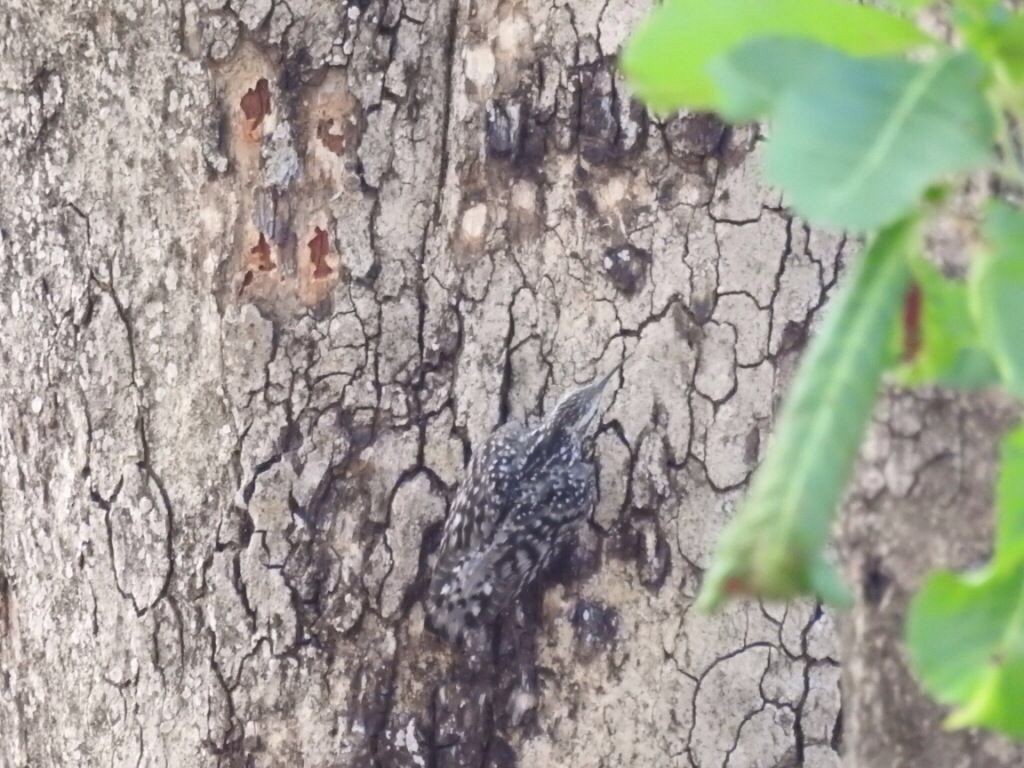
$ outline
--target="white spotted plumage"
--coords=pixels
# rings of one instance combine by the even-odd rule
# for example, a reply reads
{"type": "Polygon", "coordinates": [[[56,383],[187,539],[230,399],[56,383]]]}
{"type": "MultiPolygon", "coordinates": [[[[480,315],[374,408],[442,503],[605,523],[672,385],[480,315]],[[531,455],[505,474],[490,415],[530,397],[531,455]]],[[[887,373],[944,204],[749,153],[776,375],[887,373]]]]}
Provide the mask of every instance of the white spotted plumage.
{"type": "Polygon", "coordinates": [[[449,640],[457,640],[467,628],[491,623],[552,558],[571,533],[576,523],[587,515],[596,498],[596,479],[593,465],[584,454],[584,441],[595,425],[601,397],[611,374],[565,395],[541,423],[530,429],[509,423],[494,431],[471,461],[450,509],[427,598],[427,614],[430,625],[449,640]]]}

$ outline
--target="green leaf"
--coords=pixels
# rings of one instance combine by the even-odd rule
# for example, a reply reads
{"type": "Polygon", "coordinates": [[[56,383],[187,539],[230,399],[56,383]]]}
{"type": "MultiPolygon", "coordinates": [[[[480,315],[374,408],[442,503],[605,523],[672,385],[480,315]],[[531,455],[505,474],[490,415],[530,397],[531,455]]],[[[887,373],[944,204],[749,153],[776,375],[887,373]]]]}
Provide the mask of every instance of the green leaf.
{"type": "Polygon", "coordinates": [[[912,665],[926,689],[940,701],[958,708],[946,722],[949,727],[983,726],[1024,738],[1024,562],[1013,567],[993,568],[962,576],[948,572],[934,573],[911,604],[907,625],[907,639],[912,665]]]}
{"type": "Polygon", "coordinates": [[[1024,216],[1004,203],[996,202],[990,205],[984,229],[988,247],[985,252],[975,258],[969,281],[971,308],[979,328],[981,342],[992,356],[1006,388],[1019,397],[1024,397],[1024,216]]]}
{"type": "Polygon", "coordinates": [[[993,51],[996,60],[1005,65],[1007,70],[1017,82],[1024,80],[1024,17],[1016,16],[993,31],[994,46],[993,51]]]}
{"type": "Polygon", "coordinates": [[[1001,563],[1012,563],[1024,561],[1024,426],[1020,426],[1008,434],[1003,441],[1000,453],[1000,465],[996,488],[997,529],[996,534],[996,560],[1001,563]]]}
{"type": "Polygon", "coordinates": [[[770,111],[782,93],[799,81],[812,75],[826,60],[842,57],[833,49],[809,40],[771,37],[751,40],[714,59],[709,65],[708,70],[719,92],[718,112],[730,122],[743,122],[752,120],[770,111]]]}
{"type": "Polygon", "coordinates": [[[810,591],[832,604],[848,603],[848,596],[832,566],[824,559],[823,550],[835,509],[841,497],[874,402],[887,351],[887,338],[909,280],[908,254],[917,244],[916,220],[905,220],[881,232],[853,267],[839,294],[829,305],[821,327],[809,347],[783,409],[763,463],[755,473],[749,495],[719,541],[698,602],[703,609],[714,609],[731,593],[750,593],[780,600],[810,591]]]}
{"type": "Polygon", "coordinates": [[[839,0],[667,0],[654,10],[629,41],[622,55],[622,66],[637,94],[655,110],[666,112],[681,107],[708,111],[718,106],[719,94],[706,69],[711,60],[742,42],[758,37],[777,36],[811,39],[855,55],[878,55],[898,53],[930,40],[910,22],[877,9],[839,0]]]}
{"type": "Polygon", "coordinates": [[[1024,738],[1024,426],[1018,426],[1005,437],[1001,446],[999,475],[996,491],[997,527],[995,557],[986,569],[962,575],[943,571],[933,574],[911,604],[907,624],[907,640],[914,669],[926,688],[939,700],[957,708],[947,720],[947,727],[983,726],[1024,738]]]}
{"type": "Polygon", "coordinates": [[[973,49],[988,62],[1003,67],[1012,80],[1019,83],[1024,79],[1024,17],[1004,11],[995,13],[984,12],[979,9],[976,19],[961,24],[965,38],[973,49]]]}
{"type": "Polygon", "coordinates": [[[969,54],[945,56],[923,65],[894,59],[858,59],[836,56],[823,61],[814,73],[796,82],[781,95],[773,111],[774,120],[765,160],[768,178],[783,188],[789,203],[812,222],[865,232],[910,213],[929,184],[943,175],[974,168],[990,158],[994,132],[993,116],[984,94],[985,67],[969,54]]]}
{"type": "Polygon", "coordinates": [[[1001,7],[1002,0],[954,0],[954,4],[958,9],[962,9],[977,13],[988,13],[992,8],[1001,7]]]}
{"type": "Polygon", "coordinates": [[[980,345],[977,329],[969,310],[966,283],[945,278],[933,265],[920,258],[912,262],[914,288],[908,293],[899,325],[904,361],[894,372],[897,382],[907,386],[938,384],[964,389],[974,389],[998,383],[999,377],[991,358],[980,345]]]}

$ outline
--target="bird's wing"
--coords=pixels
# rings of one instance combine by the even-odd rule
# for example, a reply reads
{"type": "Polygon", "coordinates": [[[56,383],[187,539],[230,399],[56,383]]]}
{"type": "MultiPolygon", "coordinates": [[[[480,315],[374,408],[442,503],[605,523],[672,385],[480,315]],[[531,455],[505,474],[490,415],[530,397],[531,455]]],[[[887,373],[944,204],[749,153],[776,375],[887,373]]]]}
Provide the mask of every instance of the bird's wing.
{"type": "Polygon", "coordinates": [[[509,423],[496,430],[474,456],[452,503],[445,526],[440,553],[479,548],[489,541],[510,510],[517,495],[524,431],[520,425],[509,423]]]}
{"type": "Polygon", "coordinates": [[[450,550],[442,554],[434,573],[430,589],[428,613],[435,629],[451,640],[456,640],[464,629],[491,623],[547,563],[572,523],[586,514],[594,494],[593,468],[587,465],[579,465],[567,470],[547,475],[521,487],[521,494],[504,523],[482,547],[460,551],[450,550]]]}

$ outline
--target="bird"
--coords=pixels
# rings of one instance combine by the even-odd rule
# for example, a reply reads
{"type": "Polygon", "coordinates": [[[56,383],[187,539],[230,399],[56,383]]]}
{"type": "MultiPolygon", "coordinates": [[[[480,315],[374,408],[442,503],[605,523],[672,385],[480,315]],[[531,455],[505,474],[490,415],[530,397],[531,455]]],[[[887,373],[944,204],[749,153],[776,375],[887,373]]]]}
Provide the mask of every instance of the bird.
{"type": "Polygon", "coordinates": [[[449,641],[457,644],[467,631],[492,624],[530,582],[548,565],[596,503],[597,483],[589,437],[596,428],[603,392],[617,369],[563,395],[551,411],[531,429],[511,421],[494,430],[474,455],[449,510],[428,591],[426,603],[427,626],[449,641]]]}

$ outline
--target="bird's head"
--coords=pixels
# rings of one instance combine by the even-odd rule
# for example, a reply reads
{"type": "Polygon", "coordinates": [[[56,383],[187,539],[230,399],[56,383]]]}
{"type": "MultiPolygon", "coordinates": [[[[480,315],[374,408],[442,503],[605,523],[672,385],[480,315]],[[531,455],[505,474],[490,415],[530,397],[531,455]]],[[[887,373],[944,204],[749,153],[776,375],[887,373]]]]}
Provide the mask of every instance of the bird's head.
{"type": "Polygon", "coordinates": [[[552,433],[563,429],[574,435],[582,442],[596,425],[601,403],[601,396],[607,384],[618,371],[618,366],[609,373],[563,395],[545,420],[545,425],[552,433]]]}

